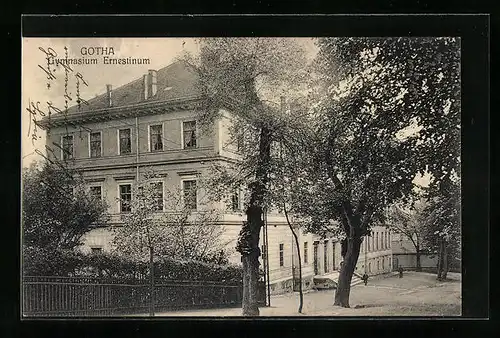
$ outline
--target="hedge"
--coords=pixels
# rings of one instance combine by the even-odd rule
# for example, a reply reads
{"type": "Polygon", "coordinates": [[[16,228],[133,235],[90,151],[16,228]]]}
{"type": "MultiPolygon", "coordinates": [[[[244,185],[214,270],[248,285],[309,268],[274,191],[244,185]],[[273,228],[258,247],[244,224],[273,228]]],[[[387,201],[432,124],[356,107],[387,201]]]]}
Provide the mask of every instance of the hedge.
{"type": "MultiPolygon", "coordinates": [[[[71,251],[65,251],[49,252],[42,249],[26,248],[23,255],[23,273],[27,276],[63,276],[86,277],[96,277],[134,281],[142,281],[149,277],[149,263],[133,261],[128,258],[105,253],[97,255],[80,253],[71,251]]],[[[168,258],[154,263],[154,274],[156,280],[209,281],[231,283],[242,283],[242,266],[227,264],[223,265],[192,260],[176,260],[168,258]]]]}

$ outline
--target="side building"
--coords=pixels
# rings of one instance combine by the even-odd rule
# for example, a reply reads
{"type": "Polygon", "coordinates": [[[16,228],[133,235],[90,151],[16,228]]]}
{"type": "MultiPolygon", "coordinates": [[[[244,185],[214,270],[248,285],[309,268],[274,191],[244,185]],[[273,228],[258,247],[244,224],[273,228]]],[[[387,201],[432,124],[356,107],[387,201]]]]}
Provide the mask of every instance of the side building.
{"type": "MultiPolygon", "coordinates": [[[[221,111],[220,118],[209,128],[201,128],[197,120],[201,99],[197,87],[197,74],[185,62],[179,61],[157,71],[151,70],[140,78],[115,89],[108,85],[104,94],[95,97],[77,107],[72,107],[65,113],[59,113],[45,118],[38,124],[47,131],[47,155],[51,160],[62,161],[81,172],[91,194],[106,201],[111,219],[109,224],[98,226],[85,236],[83,251],[96,253],[111,250],[112,232],[109,227],[122,226],[122,214],[130,213],[133,187],[146,169],[153,169],[159,176],[160,198],[164,198],[167,190],[184,192],[193,189],[197,192],[190,201],[193,209],[216,208],[222,211],[221,222],[224,228],[222,241],[226,243],[231,262],[240,263],[240,257],[235,248],[242,222],[245,218],[243,202],[244,191],[234,191],[230,205],[224,202],[208,202],[203,187],[197,184],[200,178],[208,176],[210,163],[230,163],[239,156],[237,143],[229,137],[230,110],[221,111]]],[[[265,215],[267,225],[261,232],[262,264],[268,271],[272,294],[292,290],[298,275],[298,252],[301,252],[303,284],[304,288],[312,287],[314,276],[329,274],[340,269],[341,256],[340,243],[333,238],[321,239],[317,236],[297,231],[299,238],[299,248],[295,243],[285,218],[280,212],[271,210],[265,215]]],[[[360,256],[357,271],[367,268],[368,273],[377,274],[387,270],[391,263],[386,257],[383,244],[373,243],[365,247],[365,254],[360,256]]],[[[375,243],[386,243],[380,234],[375,243]]],[[[164,206],[163,212],[168,212],[164,206]]]]}
{"type": "MultiPolygon", "coordinates": [[[[417,254],[416,249],[413,243],[406,235],[399,233],[394,233],[391,240],[393,249],[392,252],[395,270],[402,266],[403,269],[416,270],[417,266],[417,254]]],[[[423,271],[429,271],[433,272],[436,271],[438,259],[437,255],[433,255],[422,249],[421,250],[419,259],[420,261],[420,266],[423,271]]],[[[418,239],[414,238],[415,242],[418,239]]]]}

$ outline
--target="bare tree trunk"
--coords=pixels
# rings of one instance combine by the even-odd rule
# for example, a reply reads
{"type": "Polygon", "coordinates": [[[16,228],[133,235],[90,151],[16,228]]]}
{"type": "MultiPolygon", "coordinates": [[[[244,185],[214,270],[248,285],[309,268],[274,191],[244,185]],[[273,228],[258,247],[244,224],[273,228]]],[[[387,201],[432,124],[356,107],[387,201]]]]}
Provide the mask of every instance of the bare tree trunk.
{"type": "Polygon", "coordinates": [[[421,255],[420,248],[418,245],[416,248],[416,270],[417,272],[421,272],[422,271],[421,262],[421,255]]]}
{"type": "Polygon", "coordinates": [[[155,299],[154,294],[154,263],[153,259],[154,255],[153,247],[150,247],[149,258],[150,278],[150,311],[149,316],[154,316],[155,299]]]}
{"type": "MultiPolygon", "coordinates": [[[[299,304],[298,313],[302,313],[303,303],[303,299],[302,280],[301,259],[299,242],[298,237],[291,224],[289,220],[288,214],[286,210],[286,206],[284,203],[284,211],[288,225],[290,229],[295,240],[298,256],[299,280],[299,304]]],[[[293,276],[292,274],[292,278],[296,278],[293,276]]]]}
{"type": "Polygon", "coordinates": [[[347,238],[347,248],[345,256],[340,271],[339,280],[336,292],[335,293],[334,305],[337,305],[342,307],[349,308],[350,285],[357,261],[359,257],[360,250],[362,239],[358,236],[352,236],[355,238],[347,238]]]}
{"type": "Polygon", "coordinates": [[[259,150],[259,162],[256,169],[255,181],[250,184],[250,198],[249,205],[246,212],[247,216],[247,220],[244,224],[240,233],[236,250],[242,254],[243,274],[243,307],[242,311],[244,316],[257,316],[260,314],[258,306],[258,293],[259,263],[258,258],[260,255],[259,242],[260,230],[263,225],[262,214],[266,189],[269,178],[268,171],[270,160],[271,131],[268,127],[262,126],[260,131],[259,150]]]}
{"type": "Polygon", "coordinates": [[[445,281],[447,278],[447,274],[449,266],[448,261],[448,251],[447,244],[445,240],[443,240],[443,258],[442,269],[441,280],[445,281]]]}
{"type": "Polygon", "coordinates": [[[258,256],[254,254],[252,255],[242,255],[243,269],[243,305],[242,312],[244,316],[259,316],[260,312],[258,306],[258,256]]]}
{"type": "Polygon", "coordinates": [[[441,238],[439,239],[438,256],[437,275],[437,279],[440,280],[442,279],[443,263],[443,243],[441,238]]]}
{"type": "Polygon", "coordinates": [[[259,263],[258,259],[259,255],[259,249],[258,245],[259,239],[259,233],[262,222],[261,217],[261,207],[250,207],[247,211],[247,221],[243,227],[241,237],[245,236],[245,240],[248,246],[247,250],[241,252],[242,256],[243,276],[243,295],[242,314],[245,316],[259,316],[258,299],[258,293],[259,263]]]}

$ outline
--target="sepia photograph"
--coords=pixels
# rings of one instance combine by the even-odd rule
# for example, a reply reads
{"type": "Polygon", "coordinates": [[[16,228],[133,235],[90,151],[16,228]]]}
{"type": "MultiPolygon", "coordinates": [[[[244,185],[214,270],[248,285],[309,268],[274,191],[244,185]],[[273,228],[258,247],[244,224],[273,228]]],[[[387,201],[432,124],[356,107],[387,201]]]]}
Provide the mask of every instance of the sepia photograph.
{"type": "Polygon", "coordinates": [[[22,318],[191,317],[459,317],[462,313],[461,129],[461,38],[456,36],[410,37],[311,36],[299,37],[22,37],[22,141],[20,309],[22,318]]]}

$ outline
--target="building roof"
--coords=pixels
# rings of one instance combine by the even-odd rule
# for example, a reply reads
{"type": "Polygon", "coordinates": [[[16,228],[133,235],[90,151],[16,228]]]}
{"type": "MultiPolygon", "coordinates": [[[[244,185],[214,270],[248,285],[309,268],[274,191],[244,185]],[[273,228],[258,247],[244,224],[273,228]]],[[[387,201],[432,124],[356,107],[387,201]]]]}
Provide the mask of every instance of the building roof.
{"type": "MultiPolygon", "coordinates": [[[[183,61],[177,61],[157,71],[157,93],[152,97],[144,101],[143,94],[143,80],[142,76],[124,85],[112,90],[112,97],[113,107],[119,107],[142,103],[146,101],[163,101],[187,97],[191,97],[198,94],[197,83],[198,77],[194,69],[189,65],[183,61]]],[[[68,113],[82,112],[81,113],[95,110],[108,108],[107,92],[87,100],[88,104],[82,104],[80,111],[77,105],[73,106],[68,109],[68,113]]]]}
{"type": "MultiPolygon", "coordinates": [[[[38,124],[43,128],[59,125],[63,119],[66,121],[79,123],[90,121],[99,121],[109,119],[125,117],[125,114],[137,111],[138,108],[143,108],[145,112],[151,113],[150,107],[156,107],[175,104],[176,105],[191,101],[199,97],[200,93],[198,86],[198,75],[192,66],[183,61],[178,61],[158,70],[156,75],[157,90],[155,95],[144,100],[143,76],[119,87],[111,89],[111,93],[112,107],[109,106],[107,91],[93,98],[89,99],[82,97],[88,104],[82,103],[79,108],[77,104],[69,108],[67,113],[61,112],[52,115],[50,121],[47,116],[38,124]]],[[[158,108],[154,112],[159,113],[158,108]]]]}

